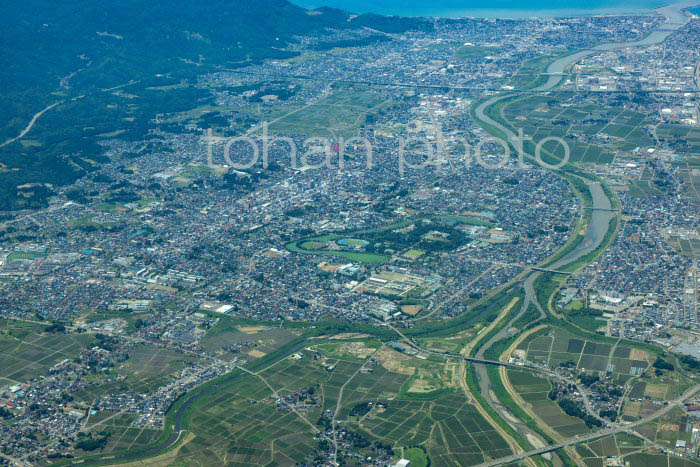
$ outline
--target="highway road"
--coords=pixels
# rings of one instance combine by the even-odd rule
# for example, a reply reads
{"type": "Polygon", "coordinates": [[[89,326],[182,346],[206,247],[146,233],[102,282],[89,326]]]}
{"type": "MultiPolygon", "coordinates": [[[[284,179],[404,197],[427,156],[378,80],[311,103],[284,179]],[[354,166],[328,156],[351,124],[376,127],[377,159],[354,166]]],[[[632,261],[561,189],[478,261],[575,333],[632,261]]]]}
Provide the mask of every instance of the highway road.
{"type": "Polygon", "coordinates": [[[667,413],[684,402],[697,394],[700,390],[700,383],[689,389],[680,396],[652,414],[637,421],[633,422],[627,424],[601,430],[590,434],[574,437],[560,443],[555,444],[542,448],[489,461],[478,465],[481,467],[488,467],[500,465],[518,461],[530,457],[554,451],[568,446],[585,442],[622,432],[628,432],[639,426],[651,421],[667,413]]]}
{"type": "MultiPolygon", "coordinates": [[[[560,58],[551,63],[547,69],[548,79],[544,84],[532,90],[539,92],[544,92],[555,88],[561,81],[567,68],[581,59],[601,51],[614,50],[629,47],[648,46],[662,42],[671,34],[688,22],[689,18],[683,14],[682,9],[690,5],[685,3],[667,6],[657,10],[666,17],[666,21],[657,29],[641,40],[621,43],[607,43],[560,58]]],[[[599,183],[584,179],[592,196],[591,218],[583,239],[575,248],[547,267],[557,270],[595,250],[603,241],[615,212],[609,199],[599,183]]],[[[483,466],[499,465],[550,452],[605,435],[625,431],[651,420],[667,412],[700,390],[700,384],[688,391],[678,399],[651,416],[629,425],[612,427],[593,434],[569,439],[563,442],[528,452],[486,462],[483,466]]],[[[483,357],[486,350],[499,340],[510,337],[519,331],[511,327],[527,310],[531,303],[538,308],[541,317],[547,315],[535,296],[534,283],[541,273],[536,272],[527,277],[523,284],[525,298],[519,311],[506,326],[482,346],[476,357],[483,357]]],[[[475,110],[477,118],[502,132],[515,147],[519,146],[515,133],[497,121],[486,115],[486,109],[513,94],[494,96],[479,105],[475,110]]],[[[497,399],[491,390],[486,367],[477,364],[476,369],[481,391],[488,402],[512,425],[512,415],[497,399]]]]}
{"type": "Polygon", "coordinates": [[[15,137],[7,140],[1,144],[0,143],[0,148],[10,144],[17,140],[23,138],[32,128],[36,122],[43,114],[51,109],[56,106],[62,103],[63,101],[59,102],[56,102],[46,107],[40,111],[35,114],[25,128],[15,137]]]}

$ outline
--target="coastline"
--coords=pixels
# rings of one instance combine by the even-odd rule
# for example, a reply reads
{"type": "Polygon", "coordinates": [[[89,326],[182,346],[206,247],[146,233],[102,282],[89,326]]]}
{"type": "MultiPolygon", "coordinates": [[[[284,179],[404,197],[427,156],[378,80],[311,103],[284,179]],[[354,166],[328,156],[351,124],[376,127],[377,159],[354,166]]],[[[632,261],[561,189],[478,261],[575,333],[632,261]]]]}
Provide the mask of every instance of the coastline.
{"type": "MultiPolygon", "coordinates": [[[[326,6],[337,8],[359,14],[368,13],[413,17],[425,17],[451,19],[458,18],[529,19],[537,18],[542,19],[555,18],[603,16],[621,16],[654,14],[658,9],[673,3],[661,0],[652,2],[642,5],[612,5],[608,7],[590,8],[581,7],[571,8],[486,8],[442,6],[436,5],[428,7],[419,4],[417,0],[400,4],[391,2],[387,5],[381,6],[373,5],[361,0],[291,0],[294,4],[311,9],[326,6]]],[[[700,9],[693,7],[697,14],[700,9]]]]}

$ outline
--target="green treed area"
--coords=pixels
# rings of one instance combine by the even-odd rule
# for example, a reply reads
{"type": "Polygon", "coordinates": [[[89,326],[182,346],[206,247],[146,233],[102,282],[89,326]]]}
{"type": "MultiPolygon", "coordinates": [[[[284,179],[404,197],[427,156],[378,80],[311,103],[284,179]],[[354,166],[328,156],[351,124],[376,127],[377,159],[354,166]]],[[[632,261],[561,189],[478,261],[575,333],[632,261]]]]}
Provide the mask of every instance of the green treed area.
{"type": "Polygon", "coordinates": [[[183,462],[220,462],[225,458],[230,462],[250,465],[277,462],[284,465],[303,461],[316,450],[328,448],[325,444],[314,439],[316,434],[330,426],[329,409],[340,420],[346,420],[345,435],[359,451],[371,456],[378,442],[400,453],[403,448],[417,461],[431,459],[433,463],[477,464],[489,458],[501,457],[510,454],[508,446],[498,434],[461,395],[449,390],[420,400],[395,399],[409,379],[409,372],[422,372],[433,368],[436,364],[409,357],[387,348],[369,347],[360,342],[337,342],[317,348],[329,356],[319,360],[313,358],[315,347],[300,351],[295,358],[286,358],[258,373],[232,379],[224,386],[199,398],[188,410],[187,428],[196,436],[179,447],[178,458],[183,462]],[[295,406],[304,405],[304,411],[289,410],[289,403],[281,403],[280,397],[295,406]],[[333,357],[349,353],[355,356],[354,361],[333,357]],[[272,397],[271,388],[277,388],[276,397],[272,397]],[[373,356],[375,363],[368,363],[369,354],[373,356]]]}
{"type": "Polygon", "coordinates": [[[288,243],[285,247],[290,251],[303,254],[316,254],[340,257],[352,261],[370,264],[382,263],[389,259],[389,255],[402,251],[438,252],[454,250],[470,241],[469,237],[456,227],[458,224],[477,225],[491,225],[487,222],[463,216],[438,216],[433,218],[420,218],[374,229],[350,232],[346,234],[331,234],[305,238],[288,243]]]}
{"type": "MultiPolygon", "coordinates": [[[[3,94],[0,99],[0,143],[9,142],[0,148],[0,211],[44,207],[53,191],[48,185],[68,185],[108,161],[99,142],[111,136],[130,142],[146,140],[157,146],[161,141],[150,133],[156,115],[173,114],[216,104],[210,90],[189,85],[200,75],[225,68],[235,68],[269,59],[292,59],[300,55],[286,46],[297,42],[298,35],[318,35],[330,28],[355,31],[370,28],[381,32],[400,33],[410,30],[432,30],[432,22],[417,18],[384,17],[370,14],[356,16],[334,9],[317,10],[313,14],[289,2],[277,2],[267,8],[252,0],[198,3],[176,0],[166,4],[134,0],[99,6],[87,0],[57,3],[46,0],[32,0],[28,3],[7,5],[0,26],[5,33],[3,62],[7,64],[0,72],[3,94]],[[28,128],[27,138],[11,141],[28,128]],[[51,60],[37,60],[37,51],[51,60]]],[[[328,105],[306,111],[304,127],[333,128],[341,119],[351,129],[362,123],[367,112],[380,110],[382,102],[375,97],[354,105],[349,102],[358,98],[358,94],[329,96],[328,105]]],[[[284,99],[291,90],[284,85],[263,90],[284,99]]],[[[212,124],[225,122],[222,116],[213,113],[201,122],[212,124]]],[[[292,120],[279,125],[297,125],[292,120]]]]}

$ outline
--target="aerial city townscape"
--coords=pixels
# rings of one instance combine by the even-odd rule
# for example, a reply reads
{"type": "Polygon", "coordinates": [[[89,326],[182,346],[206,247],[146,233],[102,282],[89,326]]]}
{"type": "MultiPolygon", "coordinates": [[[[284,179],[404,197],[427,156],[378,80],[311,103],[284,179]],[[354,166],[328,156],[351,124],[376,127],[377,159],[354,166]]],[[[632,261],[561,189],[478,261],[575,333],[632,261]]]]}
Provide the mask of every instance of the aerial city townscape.
{"type": "Polygon", "coordinates": [[[384,16],[325,7],[306,9],[284,0],[64,1],[30,0],[6,6],[0,26],[0,351],[0,465],[261,466],[700,466],[700,12],[691,1],[627,13],[512,18],[384,16]]]}

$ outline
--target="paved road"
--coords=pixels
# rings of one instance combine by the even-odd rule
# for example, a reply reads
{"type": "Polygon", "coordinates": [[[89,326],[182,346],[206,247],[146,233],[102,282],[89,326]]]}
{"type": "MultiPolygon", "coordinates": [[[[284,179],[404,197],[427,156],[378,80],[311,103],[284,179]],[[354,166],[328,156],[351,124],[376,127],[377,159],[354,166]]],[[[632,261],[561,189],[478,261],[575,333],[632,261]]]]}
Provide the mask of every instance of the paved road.
{"type": "Polygon", "coordinates": [[[249,376],[253,372],[258,372],[304,347],[309,342],[307,340],[301,342],[288,352],[281,354],[277,357],[271,360],[255,364],[246,372],[236,373],[230,373],[219,378],[215,382],[205,389],[191,396],[185,393],[182,397],[187,398],[183,404],[179,407],[175,413],[175,417],[173,431],[168,439],[163,443],[144,450],[138,450],[130,451],[114,456],[107,454],[103,457],[94,459],[85,460],[81,465],[88,465],[110,463],[108,464],[118,463],[156,456],[167,451],[178,442],[182,433],[182,426],[187,410],[200,398],[214,393],[232,382],[241,378],[249,376]]]}
{"type": "MultiPolygon", "coordinates": [[[[680,11],[689,4],[667,6],[658,10],[668,18],[664,24],[641,40],[621,43],[607,43],[560,58],[551,63],[547,69],[548,81],[532,90],[538,92],[544,92],[555,88],[562,80],[564,71],[575,62],[601,51],[615,50],[621,48],[652,45],[662,42],[672,33],[688,22],[689,18],[680,11]]],[[[591,218],[583,239],[575,248],[547,267],[557,270],[595,250],[603,241],[615,212],[610,201],[599,183],[585,180],[592,197],[591,218]]],[[[527,311],[532,303],[539,311],[542,318],[546,314],[536,297],[534,283],[541,273],[535,272],[524,281],[525,298],[519,311],[506,326],[481,347],[476,357],[481,358],[487,349],[499,340],[510,337],[519,331],[511,327],[527,311]]],[[[486,367],[478,364],[476,370],[481,391],[488,403],[498,411],[511,425],[540,439],[532,430],[522,424],[514,424],[512,415],[497,399],[491,390],[486,367]]],[[[515,147],[519,146],[516,136],[511,130],[490,117],[484,112],[491,106],[513,94],[494,96],[479,105],[475,110],[477,118],[501,131],[515,147]]],[[[523,459],[531,456],[545,453],[600,436],[601,431],[587,438],[573,438],[565,442],[528,452],[488,462],[482,465],[497,465],[523,459]]],[[[627,430],[627,427],[607,429],[612,433],[627,430]]],[[[663,412],[671,409],[664,408],[663,412]]]]}
{"type": "Polygon", "coordinates": [[[62,101],[51,104],[40,111],[36,113],[24,129],[15,137],[7,140],[1,144],[0,143],[0,148],[10,144],[17,140],[18,140],[25,136],[31,129],[39,118],[46,112],[52,108],[62,103],[62,101]]]}
{"type": "MultiPolygon", "coordinates": [[[[544,92],[555,88],[562,80],[564,71],[572,64],[598,52],[616,50],[629,47],[637,47],[654,45],[662,42],[669,36],[688,22],[690,18],[682,13],[683,8],[696,5],[697,1],[693,1],[674,4],[660,8],[656,11],[666,16],[666,21],[657,29],[644,38],[637,41],[604,43],[592,48],[583,50],[560,58],[551,63],[545,72],[550,76],[545,83],[532,89],[533,92],[544,92]]],[[[496,95],[479,105],[475,110],[478,119],[492,126],[497,128],[505,134],[511,142],[515,142],[516,135],[510,130],[488,116],[484,113],[485,109],[500,101],[514,94],[496,95]]]]}
{"type": "Polygon", "coordinates": [[[665,414],[671,410],[697,394],[700,390],[700,383],[689,389],[683,394],[676,399],[670,402],[665,406],[652,414],[638,421],[619,426],[598,431],[587,435],[574,437],[560,443],[548,446],[547,447],[509,456],[479,464],[480,467],[490,467],[515,462],[530,457],[560,449],[575,444],[581,443],[602,437],[622,432],[630,431],[634,428],[643,424],[651,421],[665,414]]]}

